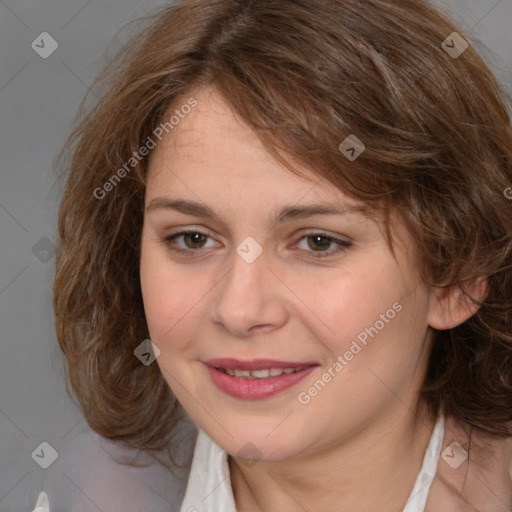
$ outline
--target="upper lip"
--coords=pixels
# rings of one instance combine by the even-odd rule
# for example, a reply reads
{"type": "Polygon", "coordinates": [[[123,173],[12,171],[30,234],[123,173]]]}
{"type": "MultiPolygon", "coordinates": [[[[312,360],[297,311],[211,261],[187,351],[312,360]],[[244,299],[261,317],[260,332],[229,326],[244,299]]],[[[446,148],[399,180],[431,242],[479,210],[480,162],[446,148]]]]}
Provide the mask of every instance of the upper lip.
{"type": "Polygon", "coordinates": [[[269,359],[255,359],[248,361],[244,361],[231,358],[217,358],[204,361],[205,364],[216,368],[247,370],[258,370],[276,368],[293,368],[315,366],[319,363],[309,361],[303,362],[298,362],[284,361],[269,359]]]}

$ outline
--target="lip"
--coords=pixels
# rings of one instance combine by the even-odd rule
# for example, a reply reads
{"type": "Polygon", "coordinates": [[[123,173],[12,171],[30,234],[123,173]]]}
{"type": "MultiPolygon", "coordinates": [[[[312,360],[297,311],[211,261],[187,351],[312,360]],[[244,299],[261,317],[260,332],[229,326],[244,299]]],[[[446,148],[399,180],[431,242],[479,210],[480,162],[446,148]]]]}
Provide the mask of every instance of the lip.
{"type": "Polygon", "coordinates": [[[241,399],[250,400],[255,400],[267,398],[275,395],[293,386],[310,374],[319,366],[317,363],[301,363],[266,360],[262,359],[244,362],[232,359],[217,359],[205,362],[208,371],[213,382],[221,391],[230,396],[241,399]],[[261,379],[251,379],[240,377],[231,376],[217,369],[221,368],[247,370],[254,370],[274,368],[280,368],[299,367],[301,366],[308,366],[299,372],[261,379]]]}
{"type": "Polygon", "coordinates": [[[231,358],[218,358],[205,361],[205,364],[211,367],[217,368],[247,370],[257,370],[275,368],[295,368],[300,367],[317,366],[318,362],[298,362],[282,361],[270,359],[255,359],[248,361],[244,361],[231,358]]]}

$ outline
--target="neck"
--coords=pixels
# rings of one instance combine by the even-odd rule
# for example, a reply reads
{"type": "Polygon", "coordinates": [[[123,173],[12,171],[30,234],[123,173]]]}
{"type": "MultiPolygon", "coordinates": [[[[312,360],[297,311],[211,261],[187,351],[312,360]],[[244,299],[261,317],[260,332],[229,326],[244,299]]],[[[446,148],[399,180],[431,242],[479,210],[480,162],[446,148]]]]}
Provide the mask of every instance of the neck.
{"type": "Polygon", "coordinates": [[[403,510],[422,465],[424,455],[434,427],[436,418],[430,417],[425,407],[421,405],[416,413],[401,405],[398,411],[381,415],[355,435],[321,452],[286,460],[269,462],[261,461],[250,467],[230,457],[228,459],[234,496],[237,510],[244,512],[303,512],[307,510],[349,510],[353,512],[366,512],[370,510],[403,510]]]}

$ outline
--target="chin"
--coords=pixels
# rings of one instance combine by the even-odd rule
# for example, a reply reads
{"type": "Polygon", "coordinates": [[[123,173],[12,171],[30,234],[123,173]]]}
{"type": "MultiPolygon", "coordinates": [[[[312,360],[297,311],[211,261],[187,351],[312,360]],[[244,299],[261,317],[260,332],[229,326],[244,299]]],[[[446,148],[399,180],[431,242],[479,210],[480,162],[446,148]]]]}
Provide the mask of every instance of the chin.
{"type": "Polygon", "coordinates": [[[269,437],[268,432],[272,431],[266,428],[264,433],[257,430],[251,430],[248,426],[244,426],[242,430],[236,430],[233,432],[244,432],[244,434],[236,434],[232,437],[224,432],[220,438],[215,439],[217,432],[213,434],[208,434],[218,445],[233,457],[240,459],[245,459],[258,460],[264,462],[276,462],[286,460],[295,456],[303,450],[306,439],[301,444],[301,439],[296,432],[288,430],[280,433],[274,431],[269,437]]]}

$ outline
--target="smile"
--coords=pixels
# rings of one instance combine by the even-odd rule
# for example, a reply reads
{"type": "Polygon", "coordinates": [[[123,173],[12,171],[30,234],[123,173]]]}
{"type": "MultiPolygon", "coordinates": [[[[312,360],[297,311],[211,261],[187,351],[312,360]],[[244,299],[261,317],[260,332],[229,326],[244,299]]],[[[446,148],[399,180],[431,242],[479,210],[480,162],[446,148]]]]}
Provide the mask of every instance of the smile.
{"type": "Polygon", "coordinates": [[[249,370],[233,369],[217,368],[217,370],[221,371],[231,376],[234,376],[239,378],[256,379],[266,379],[266,378],[279,376],[283,374],[292,374],[301,371],[306,367],[299,367],[297,368],[273,368],[257,370],[249,370]]]}
{"type": "Polygon", "coordinates": [[[237,398],[247,400],[255,400],[267,398],[278,394],[295,385],[320,366],[316,363],[297,363],[262,359],[250,361],[243,361],[231,359],[215,359],[204,362],[213,383],[219,390],[228,395],[237,398]]]}

